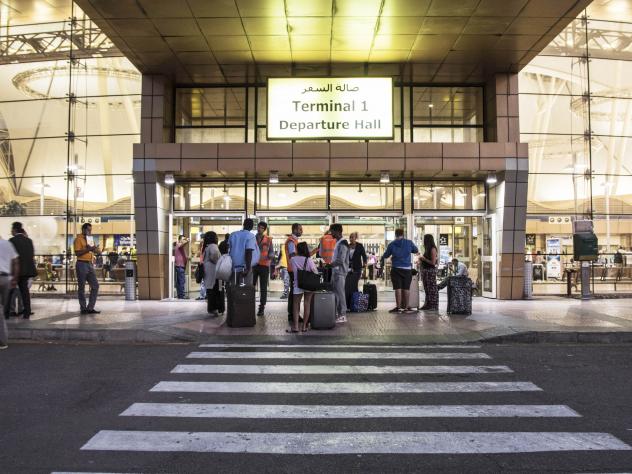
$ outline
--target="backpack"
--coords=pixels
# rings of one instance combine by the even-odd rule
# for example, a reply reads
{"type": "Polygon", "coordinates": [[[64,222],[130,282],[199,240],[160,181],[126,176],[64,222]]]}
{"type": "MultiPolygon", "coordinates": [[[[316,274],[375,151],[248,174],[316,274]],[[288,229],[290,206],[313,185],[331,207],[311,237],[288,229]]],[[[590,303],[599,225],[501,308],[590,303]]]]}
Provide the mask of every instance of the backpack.
{"type": "Polygon", "coordinates": [[[232,259],[229,254],[224,254],[218,259],[216,266],[216,278],[225,281],[229,281],[231,277],[232,271],[232,259]]]}

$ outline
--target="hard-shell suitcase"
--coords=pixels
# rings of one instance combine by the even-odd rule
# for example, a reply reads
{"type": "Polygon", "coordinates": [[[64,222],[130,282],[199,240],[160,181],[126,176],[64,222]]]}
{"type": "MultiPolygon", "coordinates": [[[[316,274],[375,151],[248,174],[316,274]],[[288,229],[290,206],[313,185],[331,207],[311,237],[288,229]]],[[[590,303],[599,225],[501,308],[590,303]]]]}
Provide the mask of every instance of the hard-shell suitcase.
{"type": "Polygon", "coordinates": [[[363,286],[363,293],[368,295],[369,299],[368,306],[368,310],[372,311],[377,309],[378,298],[377,289],[377,285],[370,283],[365,283],[363,286]]]}
{"type": "Polygon", "coordinates": [[[472,283],[469,277],[463,277],[453,276],[448,279],[447,292],[448,299],[447,314],[454,314],[471,315],[472,309],[472,283]]]}
{"type": "Polygon", "coordinates": [[[240,284],[233,281],[227,288],[227,325],[234,328],[245,327],[252,327],[256,325],[255,306],[255,290],[254,286],[240,284]]]}
{"type": "Polygon", "coordinates": [[[331,292],[314,292],[312,299],[310,315],[310,323],[312,329],[331,329],[335,327],[335,317],[336,313],[335,294],[331,292]]]}
{"type": "Polygon", "coordinates": [[[419,281],[419,275],[417,274],[412,276],[411,283],[409,290],[408,307],[411,308],[420,308],[419,281]]]}

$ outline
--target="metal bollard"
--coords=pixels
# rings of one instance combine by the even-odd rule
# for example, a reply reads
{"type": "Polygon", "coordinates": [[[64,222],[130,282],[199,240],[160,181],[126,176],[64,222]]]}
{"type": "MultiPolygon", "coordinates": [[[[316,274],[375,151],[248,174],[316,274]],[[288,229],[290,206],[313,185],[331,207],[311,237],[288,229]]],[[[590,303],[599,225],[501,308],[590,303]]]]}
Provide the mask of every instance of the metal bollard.
{"type": "Polygon", "coordinates": [[[132,301],[136,300],[136,269],[135,262],[130,260],[125,263],[125,300],[132,301]]]}

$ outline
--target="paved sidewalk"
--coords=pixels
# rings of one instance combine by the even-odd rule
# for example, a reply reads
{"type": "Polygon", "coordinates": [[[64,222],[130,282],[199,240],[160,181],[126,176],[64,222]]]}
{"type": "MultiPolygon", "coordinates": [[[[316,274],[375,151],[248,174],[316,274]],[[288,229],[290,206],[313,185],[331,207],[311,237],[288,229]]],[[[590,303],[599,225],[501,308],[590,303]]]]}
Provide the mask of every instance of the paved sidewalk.
{"type": "Polygon", "coordinates": [[[387,313],[393,302],[382,300],[377,311],[348,315],[349,322],[329,331],[312,331],[299,335],[286,334],[287,322],[284,302],[277,300],[268,303],[266,317],[257,319],[257,325],[252,328],[233,329],[226,326],[224,318],[207,318],[205,302],[193,301],[142,301],[129,302],[118,299],[101,298],[98,304],[101,314],[94,316],[79,315],[77,301],[65,299],[33,299],[34,316],[28,321],[12,318],[8,321],[11,340],[83,341],[104,342],[194,342],[230,339],[236,336],[252,336],[261,341],[283,341],[299,342],[301,338],[320,339],[336,336],[355,341],[373,341],[424,342],[428,343],[481,341],[500,342],[632,342],[632,299],[621,299],[582,301],[551,297],[524,301],[502,301],[474,298],[472,316],[448,316],[445,311],[446,304],[442,299],[440,312],[420,312],[415,315],[398,315],[387,313]]]}

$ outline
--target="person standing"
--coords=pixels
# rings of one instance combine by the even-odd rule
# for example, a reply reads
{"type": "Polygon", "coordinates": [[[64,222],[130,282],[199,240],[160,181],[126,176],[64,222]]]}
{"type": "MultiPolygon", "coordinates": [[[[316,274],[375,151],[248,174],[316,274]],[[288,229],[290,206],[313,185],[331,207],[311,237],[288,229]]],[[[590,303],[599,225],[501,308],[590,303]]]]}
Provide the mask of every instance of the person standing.
{"type": "Polygon", "coordinates": [[[10,240],[18,254],[19,258],[19,274],[17,284],[21,296],[23,307],[23,319],[29,319],[32,314],[31,309],[31,303],[29,287],[29,279],[37,276],[37,272],[34,259],[34,247],[31,239],[26,234],[21,222],[13,222],[11,232],[13,237],[10,240]]]}
{"type": "Polygon", "coordinates": [[[203,280],[206,289],[207,311],[212,317],[216,317],[220,313],[224,313],[224,295],[220,286],[220,282],[216,277],[216,265],[221,255],[218,246],[218,238],[215,232],[211,231],[204,234],[204,247],[201,264],[204,266],[204,276],[203,280]]]}
{"type": "Polygon", "coordinates": [[[306,332],[309,322],[313,292],[301,289],[298,285],[298,271],[301,270],[317,273],[319,273],[314,263],[311,259],[308,244],[305,242],[300,242],[297,247],[297,255],[292,258],[292,266],[294,275],[293,302],[293,320],[290,328],[286,332],[291,333],[306,332]],[[303,321],[302,328],[299,328],[300,305],[304,295],[303,321]]]}
{"type": "Polygon", "coordinates": [[[358,237],[358,232],[352,232],[349,237],[349,269],[345,283],[345,290],[347,310],[351,312],[352,294],[358,291],[358,286],[362,271],[367,263],[367,257],[364,246],[357,241],[358,237]]]}
{"type": "Polygon", "coordinates": [[[373,280],[374,278],[375,267],[377,262],[377,258],[374,252],[370,252],[367,262],[368,274],[368,280],[373,280]]]}
{"type": "Polygon", "coordinates": [[[349,245],[346,239],[343,239],[343,228],[341,224],[335,223],[330,226],[331,235],[336,239],[336,244],[334,250],[334,256],[331,264],[332,272],[332,284],[336,299],[336,323],[343,323],[347,322],[346,314],[347,306],[345,291],[345,285],[346,277],[349,271],[349,245]]]}
{"type": "Polygon", "coordinates": [[[284,252],[287,264],[287,270],[290,279],[289,284],[288,307],[287,305],[288,315],[288,322],[293,322],[293,302],[294,274],[291,259],[297,255],[297,247],[299,242],[298,240],[302,235],[303,232],[302,225],[298,223],[293,223],[291,229],[292,233],[288,237],[284,245],[284,252]]]}
{"type": "Polygon", "coordinates": [[[219,243],[218,247],[221,255],[227,254],[228,252],[228,242],[230,237],[230,233],[226,233],[224,236],[224,240],[223,241],[219,243]]]}
{"type": "MultiPolygon", "coordinates": [[[[10,290],[16,287],[20,270],[19,256],[15,248],[11,242],[0,237],[0,297],[2,300],[2,306],[5,307],[9,304],[9,298],[10,290]]],[[[0,329],[0,349],[6,349],[8,346],[8,330],[5,318],[1,318],[0,329]]]]}
{"type": "Polygon", "coordinates": [[[430,234],[425,234],[423,240],[424,250],[424,254],[420,257],[422,269],[422,278],[424,290],[426,297],[422,310],[438,310],[439,298],[438,288],[436,279],[437,274],[438,251],[435,244],[434,237],[430,234]]]}
{"type": "Polygon", "coordinates": [[[287,270],[287,260],[285,256],[285,252],[283,247],[280,248],[278,259],[278,263],[277,270],[283,282],[283,291],[280,299],[287,299],[289,295],[290,287],[290,279],[289,274],[287,270]]]}
{"type": "Polygon", "coordinates": [[[189,241],[184,235],[179,235],[178,240],[175,244],[174,252],[175,262],[175,271],[176,281],[177,299],[185,299],[185,282],[186,268],[188,260],[186,249],[186,247],[189,241]]]}
{"type": "Polygon", "coordinates": [[[96,314],[101,313],[94,308],[97,300],[99,285],[93,265],[94,253],[97,249],[91,234],[92,226],[88,223],[84,223],[81,229],[82,233],[76,236],[73,246],[76,257],[76,269],[78,293],[81,314],[96,314]],[[85,285],[87,281],[90,287],[89,301],[86,305],[85,297],[85,285]]]}
{"type": "Polygon", "coordinates": [[[257,226],[257,231],[256,240],[259,251],[260,258],[253,268],[253,281],[255,286],[259,283],[260,301],[257,316],[263,317],[267,298],[268,285],[270,277],[271,269],[274,269],[273,263],[274,257],[274,253],[272,239],[266,233],[268,227],[266,222],[259,222],[257,226]]]}
{"type": "Polygon", "coordinates": [[[242,230],[235,232],[230,235],[228,243],[229,253],[232,260],[233,270],[233,274],[230,280],[233,284],[239,275],[243,278],[243,282],[247,285],[253,285],[253,280],[252,265],[254,261],[258,260],[256,238],[252,232],[254,225],[253,219],[249,218],[244,220],[242,230]]]}
{"type": "Polygon", "coordinates": [[[411,240],[404,238],[404,231],[401,227],[395,230],[395,240],[390,243],[381,258],[380,263],[381,267],[384,268],[384,260],[390,257],[392,258],[391,279],[396,299],[396,307],[390,310],[391,313],[403,312],[412,313],[416,312],[408,307],[410,285],[412,281],[412,254],[418,254],[419,250],[411,240]]]}
{"type": "Polygon", "coordinates": [[[336,244],[336,240],[328,229],[320,239],[318,247],[311,252],[312,256],[318,254],[318,255],[325,265],[326,270],[323,275],[325,282],[331,282],[331,268],[330,266],[333,260],[334,250],[336,244]]]}

